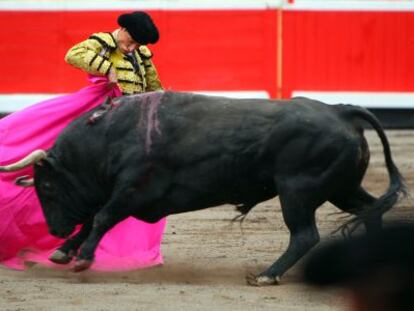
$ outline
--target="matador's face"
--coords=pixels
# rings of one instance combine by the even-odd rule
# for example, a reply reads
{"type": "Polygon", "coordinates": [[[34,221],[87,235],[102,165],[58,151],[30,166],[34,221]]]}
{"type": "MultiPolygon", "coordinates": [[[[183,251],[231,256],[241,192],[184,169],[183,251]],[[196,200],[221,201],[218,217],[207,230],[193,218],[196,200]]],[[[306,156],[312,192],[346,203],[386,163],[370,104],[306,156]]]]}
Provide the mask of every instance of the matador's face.
{"type": "Polygon", "coordinates": [[[126,54],[130,53],[139,48],[140,44],[135,41],[134,40],[126,29],[127,28],[120,28],[117,38],[117,42],[119,50],[123,53],[126,54]]]}

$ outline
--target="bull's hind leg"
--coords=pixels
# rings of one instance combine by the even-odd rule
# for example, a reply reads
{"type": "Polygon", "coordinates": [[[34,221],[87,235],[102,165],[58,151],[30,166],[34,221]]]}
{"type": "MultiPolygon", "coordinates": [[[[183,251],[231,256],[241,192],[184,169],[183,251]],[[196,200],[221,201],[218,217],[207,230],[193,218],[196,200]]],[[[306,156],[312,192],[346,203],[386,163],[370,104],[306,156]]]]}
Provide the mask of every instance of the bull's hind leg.
{"type": "MultiPolygon", "coordinates": [[[[357,190],[346,195],[339,196],[329,201],[340,209],[351,214],[358,215],[362,213],[368,209],[373,207],[377,199],[372,196],[361,187],[358,187],[357,190]]],[[[368,218],[364,219],[364,224],[368,233],[375,233],[381,230],[382,224],[382,215],[379,213],[374,213],[368,218]]]]}
{"type": "Polygon", "coordinates": [[[57,264],[67,264],[71,262],[74,256],[77,256],[78,250],[81,245],[85,240],[89,234],[91,230],[92,226],[91,222],[84,224],[79,232],[74,236],[66,240],[49,258],[49,260],[57,264]]]}
{"type": "Polygon", "coordinates": [[[323,202],[315,200],[313,196],[314,191],[290,188],[280,191],[280,199],[284,220],[290,232],[290,241],[287,249],[268,269],[257,276],[249,276],[247,280],[249,284],[258,286],[278,284],[282,275],[300,259],[314,246],[319,242],[319,235],[315,221],[315,212],[317,207],[323,202]]]}

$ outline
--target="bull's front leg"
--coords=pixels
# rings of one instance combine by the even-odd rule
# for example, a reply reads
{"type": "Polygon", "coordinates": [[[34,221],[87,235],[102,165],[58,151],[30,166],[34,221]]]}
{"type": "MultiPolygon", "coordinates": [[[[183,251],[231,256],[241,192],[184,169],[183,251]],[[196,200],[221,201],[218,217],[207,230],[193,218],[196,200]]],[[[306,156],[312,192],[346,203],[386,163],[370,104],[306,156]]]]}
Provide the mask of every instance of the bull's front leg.
{"type": "Polygon", "coordinates": [[[74,236],[66,240],[49,258],[49,260],[57,264],[66,264],[70,263],[75,256],[76,256],[81,245],[85,240],[89,234],[91,230],[92,226],[92,222],[91,221],[84,224],[79,232],[74,236]]]}
{"type": "Polygon", "coordinates": [[[81,248],[74,267],[74,272],[79,272],[88,269],[92,265],[94,258],[95,251],[100,241],[107,232],[117,224],[129,216],[130,215],[123,215],[121,209],[115,209],[115,206],[123,206],[116,204],[108,204],[100,211],[95,215],[90,233],[83,244],[81,248]]]}

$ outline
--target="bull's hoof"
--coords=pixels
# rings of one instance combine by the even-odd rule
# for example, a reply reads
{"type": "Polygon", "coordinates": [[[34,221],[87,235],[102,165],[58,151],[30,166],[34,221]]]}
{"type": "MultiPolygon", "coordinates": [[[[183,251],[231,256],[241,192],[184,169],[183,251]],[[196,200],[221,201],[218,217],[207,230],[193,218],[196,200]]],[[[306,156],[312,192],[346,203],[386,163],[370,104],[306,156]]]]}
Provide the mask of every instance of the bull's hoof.
{"type": "Polygon", "coordinates": [[[80,272],[89,269],[93,262],[92,260],[82,259],[78,260],[77,260],[73,268],[74,273],[75,272],[80,272]]]}
{"type": "Polygon", "coordinates": [[[280,277],[278,276],[274,277],[270,277],[263,275],[258,275],[250,274],[246,276],[246,280],[249,285],[254,286],[261,286],[278,285],[280,282],[280,277]]]}
{"type": "Polygon", "coordinates": [[[71,262],[73,257],[73,255],[64,253],[64,252],[60,250],[56,250],[49,258],[50,261],[57,264],[67,264],[71,262]]]}

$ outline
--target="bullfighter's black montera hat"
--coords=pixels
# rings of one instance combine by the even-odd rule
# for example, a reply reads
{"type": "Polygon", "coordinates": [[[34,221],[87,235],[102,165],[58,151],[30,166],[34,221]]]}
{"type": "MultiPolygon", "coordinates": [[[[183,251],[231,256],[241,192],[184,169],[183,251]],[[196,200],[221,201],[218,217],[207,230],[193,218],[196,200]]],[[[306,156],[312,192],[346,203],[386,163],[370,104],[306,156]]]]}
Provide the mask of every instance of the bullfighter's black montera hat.
{"type": "Polygon", "coordinates": [[[159,33],[157,28],[151,17],[147,13],[138,11],[130,13],[123,14],[118,17],[118,24],[122,27],[126,28],[129,33],[134,40],[138,43],[144,45],[151,43],[152,44],[156,43],[159,39],[159,33]]]}

